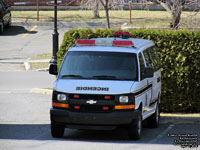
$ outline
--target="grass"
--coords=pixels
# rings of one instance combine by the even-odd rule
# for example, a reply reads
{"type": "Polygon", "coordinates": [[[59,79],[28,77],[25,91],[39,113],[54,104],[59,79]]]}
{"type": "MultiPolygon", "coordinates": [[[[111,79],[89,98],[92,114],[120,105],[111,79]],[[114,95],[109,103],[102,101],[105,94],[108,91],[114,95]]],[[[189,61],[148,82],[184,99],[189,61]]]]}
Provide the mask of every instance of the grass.
{"type": "Polygon", "coordinates": [[[40,63],[30,63],[30,67],[31,65],[30,70],[35,70],[39,69],[48,68],[49,67],[49,63],[47,62],[44,62],[40,63]]]}
{"type": "Polygon", "coordinates": [[[40,54],[35,56],[30,59],[32,60],[36,60],[49,59],[52,57],[52,52],[48,52],[46,53],[40,54]]]}
{"type": "MultiPolygon", "coordinates": [[[[165,11],[155,11],[137,10],[133,10],[132,13],[132,23],[130,26],[142,28],[169,28],[169,25],[171,21],[171,17],[169,13],[165,11]]],[[[63,22],[106,22],[105,12],[104,10],[100,11],[100,14],[101,18],[97,19],[93,19],[93,15],[92,11],[88,10],[69,10],[67,11],[58,11],[58,21],[63,22]]],[[[35,11],[12,11],[13,22],[37,22],[37,12],[35,11]]],[[[187,27],[187,28],[195,26],[199,28],[200,28],[200,12],[195,15],[195,12],[191,12],[185,11],[182,14],[182,27],[187,27]]],[[[111,10],[110,12],[109,10],[110,17],[110,21],[113,22],[117,23],[122,24],[126,22],[128,23],[129,21],[129,11],[127,10],[111,10]]],[[[40,11],[40,22],[53,22],[53,11],[40,11]]]]}

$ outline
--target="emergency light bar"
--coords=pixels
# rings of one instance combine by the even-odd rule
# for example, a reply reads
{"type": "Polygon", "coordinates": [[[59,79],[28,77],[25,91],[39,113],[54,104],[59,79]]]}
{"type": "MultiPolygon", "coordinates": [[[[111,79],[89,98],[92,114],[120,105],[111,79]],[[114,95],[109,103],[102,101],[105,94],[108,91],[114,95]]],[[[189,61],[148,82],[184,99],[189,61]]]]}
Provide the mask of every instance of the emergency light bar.
{"type": "Polygon", "coordinates": [[[121,37],[122,36],[122,32],[120,31],[115,31],[113,34],[114,37],[121,37]]]}
{"type": "Polygon", "coordinates": [[[113,42],[113,46],[120,47],[130,47],[134,46],[133,42],[131,41],[126,41],[114,40],[113,42]]]}
{"type": "Polygon", "coordinates": [[[121,38],[126,39],[130,37],[130,33],[128,32],[115,31],[113,35],[115,37],[123,37],[121,38]]]}
{"type": "Polygon", "coordinates": [[[133,47],[134,45],[132,41],[130,40],[121,40],[105,39],[98,39],[94,40],[84,39],[79,39],[76,41],[76,45],[79,46],[107,46],[122,47],[133,47]]]}
{"type": "Polygon", "coordinates": [[[95,46],[95,40],[83,39],[79,39],[76,41],[76,45],[83,46],[95,46]]]}

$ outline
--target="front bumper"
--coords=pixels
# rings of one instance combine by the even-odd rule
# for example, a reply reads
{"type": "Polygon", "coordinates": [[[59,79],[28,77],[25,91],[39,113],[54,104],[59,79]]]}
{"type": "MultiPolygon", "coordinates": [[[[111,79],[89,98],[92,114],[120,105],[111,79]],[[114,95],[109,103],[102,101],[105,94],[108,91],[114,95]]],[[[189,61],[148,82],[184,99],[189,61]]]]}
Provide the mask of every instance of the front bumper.
{"type": "Polygon", "coordinates": [[[113,126],[126,125],[130,124],[133,120],[137,119],[140,113],[138,110],[130,110],[124,111],[126,110],[120,111],[115,111],[107,113],[89,113],[79,112],[75,112],[68,110],[51,108],[50,110],[50,114],[51,122],[61,124],[65,124],[67,127],[71,125],[80,125],[87,126],[85,125],[92,126],[113,126]]]}

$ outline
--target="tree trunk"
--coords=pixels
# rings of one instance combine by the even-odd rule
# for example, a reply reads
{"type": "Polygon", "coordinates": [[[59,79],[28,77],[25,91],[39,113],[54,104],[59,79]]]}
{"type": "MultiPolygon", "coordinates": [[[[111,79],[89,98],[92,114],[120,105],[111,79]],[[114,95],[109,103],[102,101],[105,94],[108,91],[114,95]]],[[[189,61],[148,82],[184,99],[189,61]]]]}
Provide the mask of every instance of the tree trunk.
{"type": "Polygon", "coordinates": [[[106,14],[107,24],[107,28],[111,29],[110,28],[110,24],[109,17],[109,10],[108,6],[109,8],[108,3],[109,0],[106,0],[105,8],[106,14]]]}
{"type": "Polygon", "coordinates": [[[98,19],[96,18],[100,18],[99,13],[99,2],[100,1],[96,0],[93,2],[95,3],[93,9],[93,18],[98,19]]]}
{"type": "Polygon", "coordinates": [[[110,28],[110,24],[109,17],[109,8],[108,4],[109,0],[105,0],[105,4],[103,1],[104,0],[100,0],[100,1],[104,8],[106,13],[107,24],[107,28],[111,29],[110,28]]]}
{"type": "Polygon", "coordinates": [[[176,0],[176,2],[172,3],[171,7],[172,15],[172,28],[177,30],[179,27],[180,22],[181,18],[182,10],[183,3],[182,5],[182,0],[176,0]]]}
{"type": "Polygon", "coordinates": [[[109,17],[109,11],[110,10],[106,9],[106,14],[107,24],[107,28],[111,29],[110,28],[110,24],[109,17]]]}

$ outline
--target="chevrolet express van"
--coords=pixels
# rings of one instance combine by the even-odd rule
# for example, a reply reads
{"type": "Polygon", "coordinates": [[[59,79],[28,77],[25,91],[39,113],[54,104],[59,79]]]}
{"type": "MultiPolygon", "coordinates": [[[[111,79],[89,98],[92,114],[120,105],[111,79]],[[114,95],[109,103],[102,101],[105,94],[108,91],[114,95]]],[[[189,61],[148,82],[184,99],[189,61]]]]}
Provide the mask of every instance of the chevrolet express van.
{"type": "Polygon", "coordinates": [[[160,113],[159,108],[161,92],[161,73],[159,59],[157,55],[155,45],[152,41],[141,39],[129,38],[129,32],[115,32],[113,38],[78,39],[75,46],[71,47],[66,54],[64,58],[59,72],[57,72],[57,68],[55,65],[51,65],[49,70],[50,74],[58,75],[54,85],[52,100],[52,108],[50,109],[51,129],[52,136],[58,138],[63,136],[65,128],[104,130],[112,130],[118,127],[123,127],[127,129],[130,139],[140,139],[142,127],[142,122],[146,121],[149,127],[158,127],[160,113]]]}

